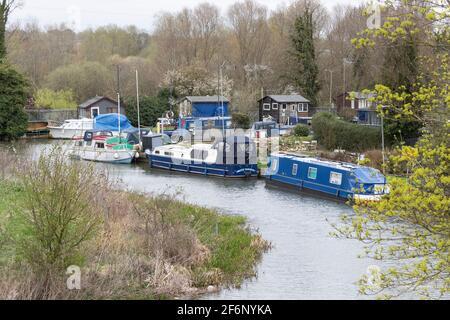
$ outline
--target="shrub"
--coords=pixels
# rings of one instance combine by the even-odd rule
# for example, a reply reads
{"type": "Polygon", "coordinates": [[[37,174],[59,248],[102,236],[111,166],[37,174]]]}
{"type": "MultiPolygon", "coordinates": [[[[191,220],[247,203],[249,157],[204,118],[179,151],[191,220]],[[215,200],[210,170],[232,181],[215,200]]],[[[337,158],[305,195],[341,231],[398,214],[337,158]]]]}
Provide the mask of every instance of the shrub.
{"type": "Polygon", "coordinates": [[[98,179],[93,178],[94,174],[93,167],[83,166],[77,163],[67,162],[64,155],[59,148],[55,148],[49,155],[42,155],[37,162],[32,164],[18,176],[23,193],[27,195],[19,208],[15,223],[22,231],[16,240],[18,245],[18,250],[23,259],[29,264],[36,275],[46,282],[51,280],[52,273],[62,271],[71,264],[80,262],[82,258],[80,249],[84,242],[92,237],[100,220],[92,205],[94,196],[98,188],[103,188],[97,183],[98,179]]]}
{"type": "Polygon", "coordinates": [[[313,117],[312,123],[315,139],[324,147],[329,150],[342,149],[349,151],[358,152],[379,148],[381,144],[381,132],[380,128],[359,125],[347,122],[339,119],[332,114],[328,113],[319,113],[313,117]]]}
{"type": "Polygon", "coordinates": [[[305,125],[299,124],[294,129],[294,135],[297,136],[301,137],[305,137],[309,136],[310,132],[310,131],[309,127],[305,125]]]}
{"type": "Polygon", "coordinates": [[[251,123],[250,117],[246,114],[237,112],[232,114],[232,121],[235,128],[248,129],[250,128],[250,121],[251,123]]]}

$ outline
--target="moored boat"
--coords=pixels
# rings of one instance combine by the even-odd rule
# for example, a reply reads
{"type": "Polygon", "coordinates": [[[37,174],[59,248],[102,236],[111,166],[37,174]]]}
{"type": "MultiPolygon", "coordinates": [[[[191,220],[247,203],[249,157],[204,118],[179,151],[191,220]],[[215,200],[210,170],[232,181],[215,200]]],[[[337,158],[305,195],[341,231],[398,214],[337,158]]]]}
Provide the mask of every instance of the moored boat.
{"type": "Polygon", "coordinates": [[[60,126],[52,126],[50,125],[46,127],[49,129],[50,135],[53,139],[71,139],[76,136],[83,136],[87,130],[92,130],[94,126],[94,121],[91,119],[72,119],[64,121],[60,126]]]}
{"type": "Polygon", "coordinates": [[[258,172],[256,154],[256,149],[254,144],[248,137],[239,137],[234,136],[217,141],[212,144],[202,144],[190,145],[180,144],[159,146],[151,150],[145,150],[149,160],[150,167],[168,170],[208,176],[215,176],[229,178],[241,178],[258,177],[258,172]]]}
{"type": "Polygon", "coordinates": [[[82,139],[76,139],[72,148],[70,149],[69,154],[72,158],[89,161],[122,164],[130,164],[138,155],[138,146],[128,143],[126,138],[117,139],[111,131],[86,131],[82,139]]]}
{"type": "Polygon", "coordinates": [[[389,187],[387,183],[386,178],[380,171],[373,168],[347,163],[342,163],[295,155],[279,153],[273,155],[269,158],[268,167],[265,177],[269,183],[271,182],[283,186],[289,187],[301,191],[316,193],[343,200],[360,200],[375,201],[380,200],[382,196],[389,193],[389,187]]]}

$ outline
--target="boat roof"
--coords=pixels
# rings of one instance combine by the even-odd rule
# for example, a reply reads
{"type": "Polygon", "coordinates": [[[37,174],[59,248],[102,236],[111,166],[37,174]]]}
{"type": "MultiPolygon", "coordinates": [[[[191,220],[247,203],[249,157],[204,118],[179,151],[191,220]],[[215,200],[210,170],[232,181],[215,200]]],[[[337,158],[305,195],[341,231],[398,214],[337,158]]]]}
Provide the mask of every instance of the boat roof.
{"type": "Polygon", "coordinates": [[[345,171],[352,171],[358,168],[362,167],[351,163],[339,162],[337,162],[329,160],[324,160],[308,156],[304,156],[297,154],[288,154],[278,153],[280,154],[275,154],[272,156],[294,160],[317,165],[320,165],[345,171]]]}
{"type": "Polygon", "coordinates": [[[322,166],[351,173],[361,182],[367,183],[382,184],[386,183],[386,177],[378,170],[374,168],[363,166],[357,165],[352,163],[338,162],[320,159],[307,156],[298,155],[294,154],[287,154],[280,153],[272,155],[279,158],[291,159],[292,160],[319,166],[322,166]]]}
{"type": "Polygon", "coordinates": [[[180,150],[190,150],[194,149],[199,150],[210,150],[212,149],[212,145],[210,144],[200,144],[190,145],[177,144],[173,145],[168,145],[160,146],[154,149],[165,150],[169,150],[173,151],[180,150]]]}

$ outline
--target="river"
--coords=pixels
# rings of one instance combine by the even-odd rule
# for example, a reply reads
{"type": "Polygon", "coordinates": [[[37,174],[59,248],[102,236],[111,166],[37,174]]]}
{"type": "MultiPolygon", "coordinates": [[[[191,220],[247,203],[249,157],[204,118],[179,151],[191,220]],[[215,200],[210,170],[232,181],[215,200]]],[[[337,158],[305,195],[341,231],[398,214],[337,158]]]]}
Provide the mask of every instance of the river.
{"type": "MultiPolygon", "coordinates": [[[[361,299],[356,283],[359,277],[364,274],[369,266],[375,264],[371,260],[357,258],[364,251],[362,246],[358,241],[335,239],[328,234],[333,231],[330,222],[337,222],[342,214],[352,214],[353,210],[344,204],[269,187],[267,187],[264,180],[226,180],[218,178],[210,178],[174,173],[151,169],[145,163],[134,165],[98,165],[108,169],[111,176],[122,180],[124,186],[133,190],[158,194],[180,192],[182,197],[188,202],[198,205],[217,209],[224,214],[233,214],[246,216],[250,227],[260,232],[265,239],[271,241],[274,248],[264,256],[258,267],[258,276],[254,279],[246,281],[241,288],[226,289],[217,294],[207,295],[207,299],[361,299]]],[[[59,142],[44,140],[22,142],[16,146],[17,152],[24,157],[35,158],[43,150],[59,142]]]]}

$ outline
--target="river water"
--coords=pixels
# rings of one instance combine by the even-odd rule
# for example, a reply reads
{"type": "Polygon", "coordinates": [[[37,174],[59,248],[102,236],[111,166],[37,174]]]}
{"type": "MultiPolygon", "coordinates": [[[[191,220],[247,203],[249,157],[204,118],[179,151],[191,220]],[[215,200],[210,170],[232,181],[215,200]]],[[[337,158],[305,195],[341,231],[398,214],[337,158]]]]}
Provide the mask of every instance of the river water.
{"type": "MultiPolygon", "coordinates": [[[[265,255],[258,267],[258,276],[254,279],[245,282],[241,288],[227,289],[216,294],[205,296],[206,299],[359,299],[365,298],[359,295],[356,280],[375,262],[357,257],[364,251],[362,246],[358,241],[335,239],[328,234],[332,231],[331,222],[338,222],[341,214],[352,214],[353,210],[344,204],[265,186],[265,180],[226,180],[218,178],[210,178],[174,173],[151,169],[144,163],[136,165],[98,165],[107,168],[112,176],[121,179],[126,187],[133,190],[158,194],[180,192],[186,201],[198,205],[216,209],[225,214],[242,215],[248,218],[249,226],[262,234],[263,238],[272,242],[274,248],[265,255]]],[[[22,157],[35,158],[43,150],[60,142],[42,141],[23,142],[15,147],[22,157]]]]}

